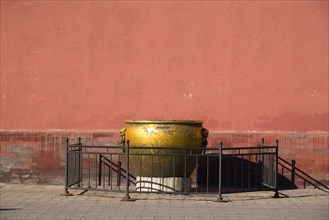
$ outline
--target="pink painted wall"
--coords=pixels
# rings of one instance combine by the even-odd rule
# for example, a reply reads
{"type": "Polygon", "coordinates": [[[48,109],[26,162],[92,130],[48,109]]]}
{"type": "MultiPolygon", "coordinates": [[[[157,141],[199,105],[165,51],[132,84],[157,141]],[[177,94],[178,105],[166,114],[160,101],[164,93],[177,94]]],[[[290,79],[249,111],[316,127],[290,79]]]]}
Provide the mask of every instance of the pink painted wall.
{"type": "Polygon", "coordinates": [[[117,129],[124,126],[124,119],[199,119],[205,122],[204,126],[213,131],[292,131],[296,132],[315,131],[328,131],[328,1],[220,1],[164,2],[140,1],[136,2],[96,1],[1,1],[1,130],[33,130],[66,129],[86,130],[101,129],[117,129]]]}
{"type": "Polygon", "coordinates": [[[120,141],[119,128],[124,127],[124,119],[173,119],[204,120],[204,126],[210,130],[209,146],[218,146],[218,142],[223,141],[225,147],[256,146],[263,137],[268,144],[273,144],[275,139],[280,139],[279,155],[289,161],[296,160],[297,167],[326,184],[329,180],[328,119],[328,1],[160,1],[28,1],[0,1],[0,92],[0,181],[22,183],[51,183],[62,184],[64,176],[65,138],[82,136],[83,142],[98,144],[115,144],[120,141]]]}

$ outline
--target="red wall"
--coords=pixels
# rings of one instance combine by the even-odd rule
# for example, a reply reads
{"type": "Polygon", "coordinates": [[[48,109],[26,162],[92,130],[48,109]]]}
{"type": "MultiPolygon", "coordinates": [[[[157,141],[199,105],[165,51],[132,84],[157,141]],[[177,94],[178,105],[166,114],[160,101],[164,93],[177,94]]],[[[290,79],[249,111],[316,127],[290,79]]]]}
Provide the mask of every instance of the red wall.
{"type": "Polygon", "coordinates": [[[216,1],[169,2],[63,1],[1,1],[1,129],[24,129],[33,130],[56,129],[117,129],[123,126],[125,119],[202,119],[209,130],[260,131],[328,131],[328,1],[240,1],[236,2],[216,1]]]}
{"type": "MultiPolygon", "coordinates": [[[[66,138],[70,138],[72,143],[77,143],[77,137],[81,137],[83,145],[113,145],[119,143],[120,137],[117,131],[65,131],[0,131],[1,156],[0,161],[0,182],[25,183],[41,183],[64,184],[65,146],[66,142],[66,138]]],[[[279,156],[285,160],[291,163],[291,159],[296,161],[296,167],[309,175],[326,184],[329,184],[329,170],[328,133],[322,132],[309,132],[305,133],[287,132],[238,132],[234,133],[228,132],[211,132],[208,138],[209,146],[217,148],[222,140],[224,147],[256,146],[260,143],[261,138],[265,138],[265,145],[275,145],[275,140],[279,139],[279,156]]],[[[291,176],[291,173],[286,168],[283,174],[289,180],[291,176]]],[[[296,183],[303,186],[303,180],[296,176],[296,183]]],[[[282,175],[283,170],[279,165],[279,175],[282,175]]]]}
{"type": "Polygon", "coordinates": [[[0,1],[1,58],[0,133],[1,154],[0,173],[1,181],[61,183],[64,175],[64,149],[65,137],[83,136],[84,141],[102,144],[116,143],[120,140],[119,128],[124,127],[124,119],[174,119],[203,120],[206,128],[210,130],[209,144],[213,147],[223,140],[225,146],[256,145],[263,136],[271,144],[276,138],[280,140],[280,155],[288,160],[296,159],[298,167],[321,180],[329,180],[328,115],[328,1],[160,1],[0,1]]]}

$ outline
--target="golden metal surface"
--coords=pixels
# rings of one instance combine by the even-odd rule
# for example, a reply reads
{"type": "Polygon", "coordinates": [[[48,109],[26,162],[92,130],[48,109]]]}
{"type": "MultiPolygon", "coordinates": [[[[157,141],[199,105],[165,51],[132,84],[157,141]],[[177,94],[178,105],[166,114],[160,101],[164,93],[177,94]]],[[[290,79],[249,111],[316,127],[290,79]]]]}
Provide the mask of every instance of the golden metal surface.
{"type": "Polygon", "coordinates": [[[125,128],[120,130],[122,141],[129,140],[130,152],[132,154],[136,153],[153,154],[149,156],[131,156],[130,159],[131,166],[135,175],[149,177],[179,177],[190,176],[195,167],[197,159],[195,156],[181,156],[181,154],[201,153],[203,147],[206,147],[208,131],[202,127],[202,121],[177,121],[173,120],[167,121],[133,120],[127,120],[125,128]],[[191,148],[196,150],[178,150],[174,149],[170,150],[162,150],[160,148],[176,148],[178,149],[191,148]],[[133,149],[137,147],[145,147],[149,149],[133,149]],[[176,156],[165,156],[169,154],[176,154],[176,156]],[[186,173],[184,172],[185,164],[186,160],[186,173]],[[154,149],[155,147],[160,149],[154,149]]]}
{"type": "Polygon", "coordinates": [[[179,124],[194,125],[192,124],[198,125],[202,125],[203,122],[202,121],[194,120],[125,120],[126,124],[179,124]]]}

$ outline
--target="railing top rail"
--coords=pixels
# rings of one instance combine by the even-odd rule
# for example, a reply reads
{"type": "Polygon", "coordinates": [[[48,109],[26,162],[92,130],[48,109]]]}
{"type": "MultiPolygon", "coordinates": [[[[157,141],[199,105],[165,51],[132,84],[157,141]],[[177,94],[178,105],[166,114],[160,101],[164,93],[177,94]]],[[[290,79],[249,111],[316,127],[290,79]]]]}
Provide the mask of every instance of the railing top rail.
{"type": "MultiPolygon", "coordinates": [[[[264,145],[263,146],[259,146],[245,147],[227,147],[221,149],[223,150],[244,150],[259,149],[275,149],[276,147],[277,146],[264,145]]],[[[219,148],[215,148],[213,149],[217,149],[219,148]]]]}
{"type": "Polygon", "coordinates": [[[287,161],[281,157],[280,156],[278,157],[280,161],[282,161],[290,166],[292,165],[287,161]]]}
{"type": "MultiPolygon", "coordinates": [[[[201,148],[184,148],[164,147],[148,147],[138,146],[134,146],[129,148],[136,150],[139,149],[143,149],[162,150],[198,150],[213,151],[217,151],[220,149],[218,148],[213,147],[201,148]]],[[[271,146],[265,145],[267,146],[263,146],[243,147],[230,147],[222,148],[222,150],[243,150],[262,149],[273,149],[277,147],[275,146],[271,146]]],[[[127,147],[125,146],[111,145],[107,146],[89,145],[84,145],[74,144],[72,145],[68,145],[68,147],[73,147],[92,148],[104,148],[123,149],[127,147]]]]}
{"type": "Polygon", "coordinates": [[[68,145],[68,147],[75,147],[90,148],[120,148],[120,149],[124,147],[116,145],[110,145],[106,146],[102,145],[104,146],[100,145],[84,145],[80,144],[82,145],[76,144],[72,144],[74,145],[68,145]]]}
{"type": "MultiPolygon", "coordinates": [[[[211,154],[203,154],[202,152],[198,153],[190,152],[192,153],[178,153],[180,152],[172,153],[163,153],[155,152],[151,153],[143,152],[137,152],[135,153],[130,153],[131,156],[152,156],[156,157],[161,156],[170,157],[175,156],[179,157],[180,156],[182,157],[187,156],[192,157],[190,156],[205,157],[218,157],[220,152],[216,153],[218,152],[211,154]]],[[[77,150],[73,150],[66,153],[71,154],[85,154],[96,155],[101,154],[108,155],[106,154],[119,155],[125,155],[124,151],[119,153],[117,152],[112,152],[100,151],[88,152],[77,150]]],[[[241,153],[223,153],[224,156],[246,156],[251,155],[249,156],[256,155],[273,155],[276,153],[274,152],[257,152],[247,153],[243,153],[239,152],[241,153]]]]}

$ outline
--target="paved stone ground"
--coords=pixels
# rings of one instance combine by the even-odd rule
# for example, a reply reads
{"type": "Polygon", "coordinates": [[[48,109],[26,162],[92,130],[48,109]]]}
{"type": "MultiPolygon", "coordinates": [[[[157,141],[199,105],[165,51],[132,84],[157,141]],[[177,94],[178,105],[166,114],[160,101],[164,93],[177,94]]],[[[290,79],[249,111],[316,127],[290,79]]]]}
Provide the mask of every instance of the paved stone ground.
{"type": "Polygon", "coordinates": [[[214,195],[187,195],[131,194],[131,197],[137,200],[133,202],[124,202],[120,199],[125,195],[121,193],[100,192],[90,191],[83,193],[77,190],[70,190],[75,196],[60,196],[63,192],[63,186],[43,185],[24,185],[0,184],[1,201],[0,206],[0,220],[13,219],[95,219],[173,219],[248,219],[304,219],[311,220],[322,219],[329,220],[329,194],[315,189],[303,189],[280,191],[282,198],[276,199],[271,198],[274,192],[254,192],[231,194],[223,194],[225,203],[219,203],[213,202],[217,197],[214,195]]]}

